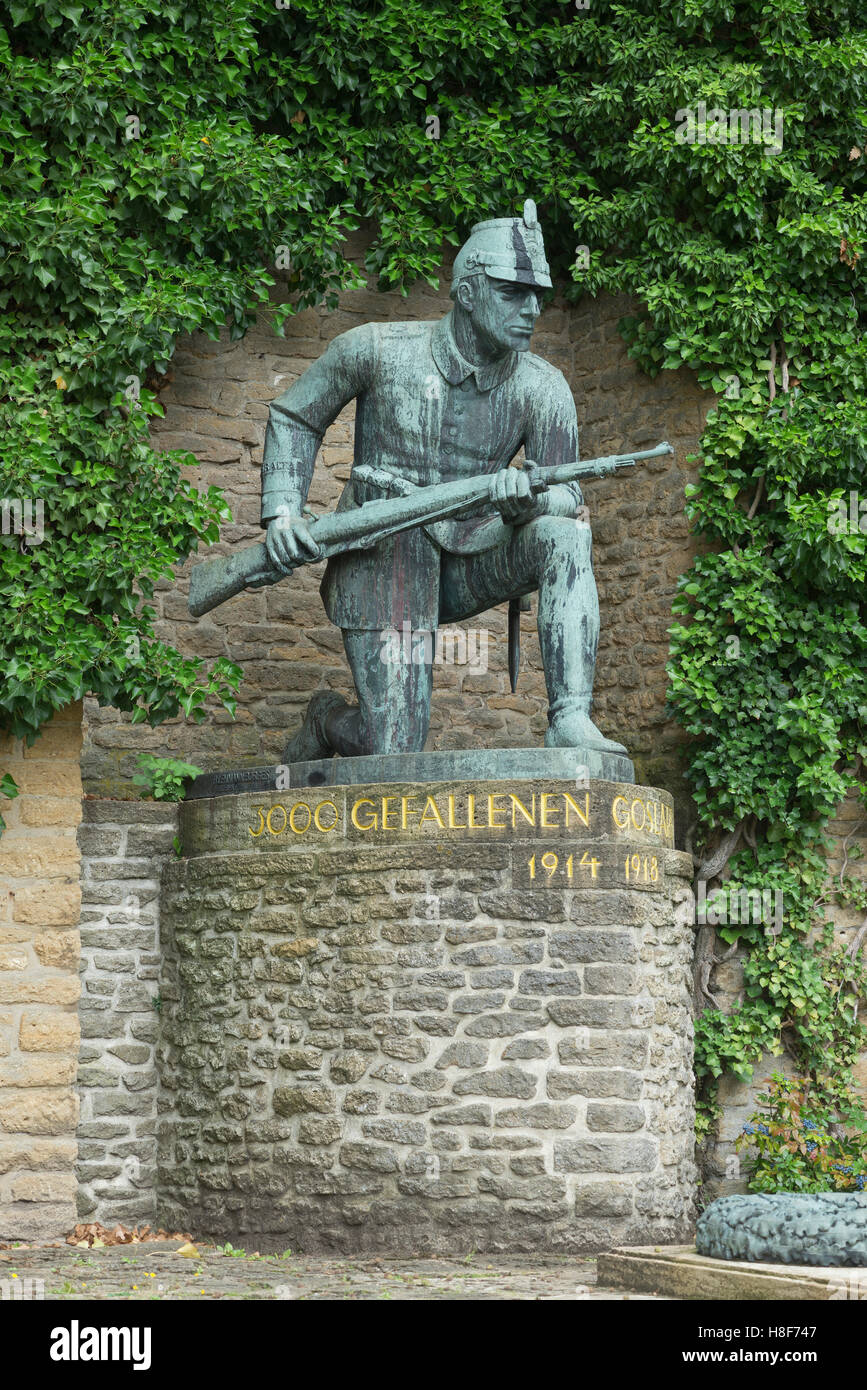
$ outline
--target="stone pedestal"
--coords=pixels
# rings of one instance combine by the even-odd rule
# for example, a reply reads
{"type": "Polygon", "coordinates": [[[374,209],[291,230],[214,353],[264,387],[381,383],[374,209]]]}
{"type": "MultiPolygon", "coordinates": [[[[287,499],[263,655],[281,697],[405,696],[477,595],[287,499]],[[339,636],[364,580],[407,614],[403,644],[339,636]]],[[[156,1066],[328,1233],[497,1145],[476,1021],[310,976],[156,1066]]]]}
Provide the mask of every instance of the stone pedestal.
{"type": "Polygon", "coordinates": [[[313,1251],[594,1251],[616,1244],[672,1242],[689,1234],[694,1193],[692,1051],[688,970],[692,950],[691,861],[673,849],[671,796],[622,782],[500,781],[338,787],[198,798],[182,806],[181,835],[186,857],[166,866],[163,884],[160,1072],[159,1221],[256,1248],[313,1251]]]}

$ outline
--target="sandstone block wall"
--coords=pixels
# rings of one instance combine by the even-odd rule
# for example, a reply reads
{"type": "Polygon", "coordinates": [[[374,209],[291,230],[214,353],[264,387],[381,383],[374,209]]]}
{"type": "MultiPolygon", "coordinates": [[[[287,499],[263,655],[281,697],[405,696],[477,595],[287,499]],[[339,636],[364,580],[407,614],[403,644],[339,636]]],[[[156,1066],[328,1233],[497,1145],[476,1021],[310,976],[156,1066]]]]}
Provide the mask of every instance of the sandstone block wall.
{"type": "Polygon", "coordinates": [[[0,797],[0,806],[7,827],[0,838],[0,1238],[30,1239],[55,1238],[75,1222],[77,1098],[75,1084],[79,1038],[79,854],[76,842],[82,794],[79,762],[82,738],[82,710],[80,702],[56,714],[32,747],[0,734],[0,768],[13,776],[21,795],[10,801],[0,797]]]}
{"type": "MultiPolygon", "coordinates": [[[[82,1035],[78,1084],[82,1105],[79,1127],[79,1219],[129,1224],[156,1219],[157,1101],[156,1039],[162,1015],[153,1008],[159,1000],[159,880],[163,864],[176,862],[171,844],[177,831],[177,809],[168,805],[93,800],[84,802],[84,818],[79,830],[83,892],[81,919],[83,994],[81,1002],[82,1035]]],[[[746,1165],[733,1146],[774,1069],[794,1076],[794,1065],[787,1055],[762,1059],[750,1084],[724,1078],[718,1094],[723,1113],[717,1133],[703,1155],[702,1203],[719,1195],[746,1190],[746,1165]]],[[[830,868],[840,872],[843,842],[867,850],[867,825],[857,799],[849,798],[831,828],[838,846],[830,868]]],[[[516,1060],[517,1052],[542,1047],[537,1041],[518,1040],[514,1053],[504,1056],[515,1040],[508,1037],[454,1052],[467,1066],[501,1068],[516,1060]]],[[[725,1008],[734,1008],[742,988],[742,959],[737,955],[716,969],[710,983],[725,1008]]],[[[840,942],[851,945],[861,924],[860,914],[833,908],[840,942]]],[[[472,974],[504,983],[514,983],[514,971],[493,968],[472,974]]],[[[387,1083],[375,1078],[371,1084],[392,1113],[387,1083]]],[[[867,1055],[855,1067],[859,1084],[867,1095],[867,1055]]],[[[533,1069],[557,1065],[562,1046],[544,1062],[533,1058],[533,1069]]],[[[259,964],[259,980],[271,978],[267,952],[259,964]]],[[[603,1047],[617,1038],[603,1030],[593,1041],[603,1047]]],[[[426,922],[434,898],[427,892],[421,901],[426,922]]],[[[538,893],[526,908],[545,907],[548,898],[538,893]]],[[[327,1054],[323,1053],[320,1069],[328,1083],[327,1054]]],[[[440,1020],[443,1037],[454,1021],[440,1020]]],[[[397,1036],[407,1020],[395,1017],[397,1036]]],[[[350,943],[355,941],[356,926],[350,921],[350,943]]],[[[566,929],[561,922],[548,927],[558,933],[566,929]]],[[[864,873],[856,859],[848,869],[864,873]]],[[[273,1012],[273,1002],[263,1001],[264,1011],[273,1012]]],[[[294,1082],[297,1073],[290,1068],[287,1077],[294,1082]]]]}
{"type": "MultiPolygon", "coordinates": [[[[635,308],[626,297],[607,297],[568,307],[558,300],[541,316],[532,349],[564,371],[576,397],[583,457],[672,441],[676,459],[653,460],[620,477],[586,484],[603,621],[596,680],[596,715],[603,729],[626,744],[637,763],[637,781],[666,786],[682,796],[675,750],[681,736],[664,711],[671,598],[694,551],[683,512],[684,486],[694,475],[686,457],[694,451],[711,398],[699,391],[690,372],[666,373],[651,381],[628,359],[616,322],[635,308]]],[[[203,619],[191,620],[186,605],[188,565],[175,586],[164,585],[158,595],[160,634],[189,656],[228,656],[245,667],[236,721],[224,714],[198,728],[177,719],[150,731],[88,701],[84,777],[88,791],[122,797],[130,795],[129,778],[141,750],[182,757],[203,768],[280,761],[287,734],[297,726],[312,690],[325,686],[352,693],[339,632],[325,618],[318,592],[322,566],[306,568],[278,586],[241,595],[203,619]]],[[[336,334],[365,321],[438,318],[450,308],[447,266],[438,289],[417,285],[407,297],[370,289],[345,293],[337,311],[307,310],[288,322],[284,339],[273,335],[266,314],[241,343],[197,337],[179,340],[169,379],[160,393],[166,417],[153,425],[162,447],[190,449],[200,462],[189,474],[199,485],[218,484],[229,498],[235,520],[223,530],[224,550],[259,538],[260,467],[268,404],[311,364],[336,334]]],[[[473,621],[489,633],[487,672],[447,664],[437,667],[429,748],[540,744],[546,724],[546,701],[533,613],[524,618],[523,670],[517,694],[509,693],[504,606],[473,621]]],[[[349,474],[355,410],[351,404],[326,434],[309,499],[315,509],[331,508],[349,474]]],[[[360,265],[364,247],[360,241],[350,251],[360,265]]]]}
{"type": "Polygon", "coordinates": [[[82,882],[81,939],[82,960],[81,1045],[77,1082],[82,1105],[78,1135],[78,1213],[82,1220],[131,1226],[155,1220],[157,1084],[155,1049],[159,1019],[159,898],[162,864],[174,854],[173,841],[177,831],[177,807],[167,803],[87,800],[79,833],[82,882]]]}

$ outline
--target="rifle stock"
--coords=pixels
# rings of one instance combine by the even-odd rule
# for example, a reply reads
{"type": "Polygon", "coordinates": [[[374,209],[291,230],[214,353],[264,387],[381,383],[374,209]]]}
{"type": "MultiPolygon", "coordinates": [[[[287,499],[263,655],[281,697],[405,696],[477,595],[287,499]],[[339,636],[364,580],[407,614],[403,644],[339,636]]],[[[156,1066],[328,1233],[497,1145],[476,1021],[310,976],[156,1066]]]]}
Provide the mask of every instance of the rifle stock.
{"type": "Polygon", "coordinates": [[[257,582],[269,582],[264,576],[274,574],[264,542],[259,542],[243,549],[228,557],[222,556],[201,562],[193,566],[190,577],[189,610],[193,616],[198,617],[249,587],[255,586],[257,582]]]}

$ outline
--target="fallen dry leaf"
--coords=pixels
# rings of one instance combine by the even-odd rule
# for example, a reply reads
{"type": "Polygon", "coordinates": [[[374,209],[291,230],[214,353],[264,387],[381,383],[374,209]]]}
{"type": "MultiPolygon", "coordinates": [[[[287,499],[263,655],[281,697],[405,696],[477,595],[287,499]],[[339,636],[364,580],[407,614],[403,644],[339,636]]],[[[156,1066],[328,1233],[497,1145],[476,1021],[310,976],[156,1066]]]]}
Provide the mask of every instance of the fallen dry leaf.
{"type": "Polygon", "coordinates": [[[839,258],[844,263],[850,268],[854,268],[855,264],[860,258],[860,254],[853,249],[850,249],[847,239],[845,237],[841,239],[839,258]]]}
{"type": "Polygon", "coordinates": [[[119,1224],[110,1229],[97,1222],[77,1224],[65,1238],[67,1244],[89,1248],[101,1248],[112,1246],[158,1241],[192,1241],[192,1236],[188,1233],[159,1230],[154,1233],[148,1225],[128,1229],[119,1224]]]}

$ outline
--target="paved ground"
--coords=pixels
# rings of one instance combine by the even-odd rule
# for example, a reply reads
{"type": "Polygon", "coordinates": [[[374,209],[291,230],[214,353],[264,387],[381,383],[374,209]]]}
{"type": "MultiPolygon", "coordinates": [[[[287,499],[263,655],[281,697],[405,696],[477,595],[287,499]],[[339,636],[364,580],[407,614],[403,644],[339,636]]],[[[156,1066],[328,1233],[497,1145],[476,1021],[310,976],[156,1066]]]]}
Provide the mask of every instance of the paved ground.
{"type": "Polygon", "coordinates": [[[472,1253],[463,1258],[424,1258],[297,1256],[288,1251],[279,1258],[201,1244],[190,1258],[177,1253],[181,1244],[178,1240],[86,1249],[65,1245],[26,1246],[0,1250],[0,1298],[16,1297],[19,1279],[22,1297],[44,1296],[46,1300],[116,1300],[143,1301],[159,1299],[310,1300],[353,1301],[390,1300],[557,1300],[646,1298],[596,1288],[595,1262],[577,1257],[491,1257],[472,1253]]]}

